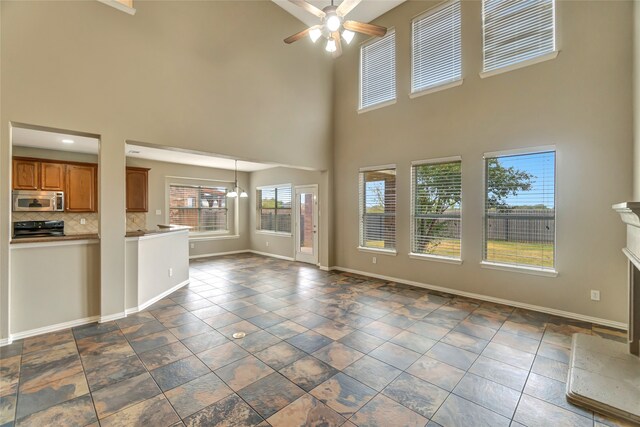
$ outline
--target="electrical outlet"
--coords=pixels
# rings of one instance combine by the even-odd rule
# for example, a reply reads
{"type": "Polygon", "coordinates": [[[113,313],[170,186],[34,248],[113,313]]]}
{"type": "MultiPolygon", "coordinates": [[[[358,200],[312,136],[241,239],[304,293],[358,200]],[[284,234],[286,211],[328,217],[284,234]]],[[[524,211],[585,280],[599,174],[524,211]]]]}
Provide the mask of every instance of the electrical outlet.
{"type": "Polygon", "coordinates": [[[170,268],[168,270],[168,276],[171,277],[173,276],[173,270],[174,269],[170,268]]]}
{"type": "Polygon", "coordinates": [[[155,211],[155,214],[159,216],[160,214],[161,216],[161,211],[162,210],[158,209],[155,211]]]}
{"type": "Polygon", "coordinates": [[[270,242],[266,241],[266,247],[269,247],[269,243],[270,242]]]}
{"type": "Polygon", "coordinates": [[[596,301],[600,301],[600,291],[598,290],[591,290],[590,294],[591,298],[591,300],[596,301]]]}
{"type": "Polygon", "coordinates": [[[194,243],[190,243],[190,248],[193,249],[195,248],[195,244],[194,243]]]}
{"type": "Polygon", "coordinates": [[[83,225],[87,224],[86,223],[86,219],[85,218],[81,218],[80,220],[80,224],[83,225]]]}
{"type": "Polygon", "coordinates": [[[372,263],[375,264],[377,263],[377,257],[373,256],[375,257],[372,257],[372,263]]]}

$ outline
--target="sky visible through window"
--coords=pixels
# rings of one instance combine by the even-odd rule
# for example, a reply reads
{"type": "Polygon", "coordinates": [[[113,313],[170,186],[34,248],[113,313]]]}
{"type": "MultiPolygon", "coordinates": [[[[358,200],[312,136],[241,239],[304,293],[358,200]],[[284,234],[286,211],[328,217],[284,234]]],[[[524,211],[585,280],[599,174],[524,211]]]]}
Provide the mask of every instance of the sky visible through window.
{"type": "Polygon", "coordinates": [[[507,196],[503,201],[510,206],[538,206],[542,203],[545,208],[551,209],[555,207],[555,152],[544,152],[540,153],[507,156],[498,158],[498,162],[502,167],[507,168],[513,167],[514,169],[525,172],[531,176],[531,187],[529,190],[519,191],[514,195],[507,196]]]}

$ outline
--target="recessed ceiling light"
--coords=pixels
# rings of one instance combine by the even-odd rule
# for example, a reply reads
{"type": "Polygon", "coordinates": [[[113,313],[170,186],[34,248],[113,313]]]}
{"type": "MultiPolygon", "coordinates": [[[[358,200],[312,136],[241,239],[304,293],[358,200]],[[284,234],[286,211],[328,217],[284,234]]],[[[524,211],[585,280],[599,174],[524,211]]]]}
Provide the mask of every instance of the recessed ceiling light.
{"type": "Polygon", "coordinates": [[[74,142],[74,140],[70,139],[64,139],[60,142],[67,144],[73,144],[74,142]]]}

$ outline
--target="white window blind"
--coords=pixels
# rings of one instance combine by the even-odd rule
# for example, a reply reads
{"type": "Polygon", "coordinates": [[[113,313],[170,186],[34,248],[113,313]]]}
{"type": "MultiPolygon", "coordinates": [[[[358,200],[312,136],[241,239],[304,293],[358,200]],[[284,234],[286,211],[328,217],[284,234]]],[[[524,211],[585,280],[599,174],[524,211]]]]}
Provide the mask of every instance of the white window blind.
{"type": "Polygon", "coordinates": [[[484,260],[488,262],[553,270],[555,266],[555,151],[535,152],[537,153],[485,157],[486,181],[484,232],[484,260]]]}
{"type": "Polygon", "coordinates": [[[169,215],[171,224],[190,226],[194,232],[215,232],[228,231],[227,210],[227,200],[226,195],[227,191],[226,187],[177,185],[171,184],[169,187],[169,215]]]}
{"type": "Polygon", "coordinates": [[[391,29],[385,36],[379,39],[375,39],[361,47],[361,71],[360,109],[364,109],[376,105],[391,101],[396,99],[396,81],[395,32],[391,29]]]}
{"type": "Polygon", "coordinates": [[[412,93],[423,91],[441,85],[454,82],[461,79],[461,35],[460,2],[457,0],[435,9],[427,12],[412,21],[412,93]]]}
{"type": "Polygon", "coordinates": [[[291,233],[292,195],[292,189],[289,184],[284,186],[264,187],[257,189],[257,222],[259,230],[286,233],[291,233]]]}
{"type": "Polygon", "coordinates": [[[396,244],[396,171],[394,167],[375,170],[361,170],[359,176],[359,199],[360,221],[360,247],[387,250],[395,250],[396,244]]]}
{"type": "Polygon", "coordinates": [[[413,202],[411,232],[412,253],[457,259],[461,259],[461,159],[450,159],[448,160],[413,164],[412,169],[412,198],[413,202]]]}
{"type": "Polygon", "coordinates": [[[536,58],[555,51],[555,31],[554,0],[483,0],[483,8],[484,64],[483,68],[485,72],[498,69],[536,58]]]}

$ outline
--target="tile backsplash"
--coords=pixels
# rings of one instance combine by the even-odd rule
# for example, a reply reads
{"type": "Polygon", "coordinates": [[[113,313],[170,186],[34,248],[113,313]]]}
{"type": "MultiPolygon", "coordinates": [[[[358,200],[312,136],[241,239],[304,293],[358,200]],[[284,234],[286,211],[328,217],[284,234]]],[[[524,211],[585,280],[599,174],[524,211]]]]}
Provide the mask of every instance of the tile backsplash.
{"type": "Polygon", "coordinates": [[[126,213],[126,232],[141,230],[146,230],[146,213],[126,213]]]}
{"type": "Polygon", "coordinates": [[[54,220],[63,220],[65,224],[65,235],[90,234],[99,234],[99,213],[75,213],[53,212],[12,212],[12,221],[31,221],[54,220]],[[80,223],[83,218],[87,221],[84,225],[80,223]]]}

